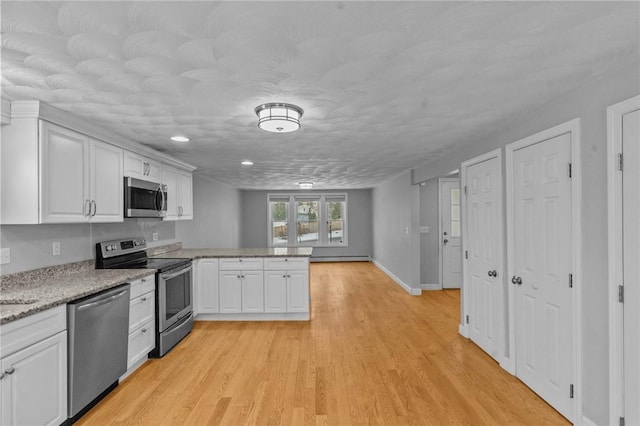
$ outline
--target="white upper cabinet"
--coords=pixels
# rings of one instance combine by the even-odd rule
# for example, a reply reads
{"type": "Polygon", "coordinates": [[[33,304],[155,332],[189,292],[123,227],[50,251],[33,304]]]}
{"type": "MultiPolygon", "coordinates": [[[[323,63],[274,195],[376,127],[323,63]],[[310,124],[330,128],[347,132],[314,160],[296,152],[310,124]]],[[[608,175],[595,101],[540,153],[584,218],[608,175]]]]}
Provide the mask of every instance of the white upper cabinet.
{"type": "Polygon", "coordinates": [[[129,151],[125,151],[124,164],[124,175],[126,176],[154,182],[160,183],[162,179],[162,172],[161,174],[162,167],[160,162],[151,159],[129,151]]]}
{"type": "Polygon", "coordinates": [[[88,222],[114,222],[123,221],[123,150],[68,129],[46,122],[41,122],[40,127],[41,171],[40,194],[41,200],[40,223],[88,222]]]}
{"type": "Polygon", "coordinates": [[[167,185],[167,214],[163,220],[188,220],[193,219],[192,173],[162,164],[162,183],[167,185]]]}
{"type": "Polygon", "coordinates": [[[106,143],[92,139],[89,140],[89,149],[90,199],[94,201],[93,210],[90,220],[93,222],[114,222],[123,221],[123,199],[124,195],[123,166],[123,151],[122,149],[106,143]]]}
{"type": "Polygon", "coordinates": [[[76,132],[45,122],[41,122],[40,127],[40,195],[41,201],[40,222],[46,223],[81,222],[88,221],[92,207],[91,200],[89,196],[89,138],[76,132]]]}

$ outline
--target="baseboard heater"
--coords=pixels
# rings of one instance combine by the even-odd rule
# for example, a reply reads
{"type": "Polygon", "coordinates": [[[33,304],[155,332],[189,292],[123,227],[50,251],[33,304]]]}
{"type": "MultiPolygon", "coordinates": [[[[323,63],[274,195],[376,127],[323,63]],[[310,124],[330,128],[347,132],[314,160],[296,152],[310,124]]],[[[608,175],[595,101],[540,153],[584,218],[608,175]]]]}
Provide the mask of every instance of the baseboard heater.
{"type": "Polygon", "coordinates": [[[367,262],[371,261],[371,256],[312,256],[310,259],[311,262],[367,262]]]}

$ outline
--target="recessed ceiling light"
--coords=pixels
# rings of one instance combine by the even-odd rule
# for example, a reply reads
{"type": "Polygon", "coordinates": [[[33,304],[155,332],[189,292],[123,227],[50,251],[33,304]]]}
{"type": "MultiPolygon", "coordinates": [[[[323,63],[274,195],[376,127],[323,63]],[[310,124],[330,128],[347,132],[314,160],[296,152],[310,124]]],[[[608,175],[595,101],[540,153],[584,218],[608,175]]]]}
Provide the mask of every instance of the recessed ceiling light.
{"type": "Polygon", "coordinates": [[[313,183],[311,182],[299,182],[298,184],[300,189],[312,189],[313,185],[313,183]]]}
{"type": "Polygon", "coordinates": [[[174,136],[170,138],[172,139],[170,140],[177,142],[188,142],[190,139],[184,136],[174,136]]]}
{"type": "Polygon", "coordinates": [[[248,160],[245,160],[240,163],[243,165],[249,166],[254,164],[253,162],[248,160]]]}

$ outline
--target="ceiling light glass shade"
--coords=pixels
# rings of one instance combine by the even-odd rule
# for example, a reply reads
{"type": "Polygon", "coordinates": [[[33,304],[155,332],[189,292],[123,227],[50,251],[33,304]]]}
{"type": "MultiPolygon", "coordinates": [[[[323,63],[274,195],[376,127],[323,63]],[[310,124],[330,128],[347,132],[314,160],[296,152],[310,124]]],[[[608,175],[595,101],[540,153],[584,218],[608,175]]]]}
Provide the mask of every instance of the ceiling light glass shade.
{"type": "Polygon", "coordinates": [[[190,139],[184,136],[174,136],[170,139],[176,142],[188,142],[190,139]]]}
{"type": "Polygon", "coordinates": [[[300,189],[306,189],[304,190],[312,189],[313,185],[313,183],[311,182],[299,182],[298,184],[300,189]]]}
{"type": "Polygon", "coordinates": [[[249,166],[255,164],[251,161],[249,160],[245,160],[241,162],[241,165],[244,165],[249,166]]]}
{"type": "Polygon", "coordinates": [[[286,133],[296,131],[301,127],[300,123],[300,119],[303,114],[303,109],[295,105],[283,103],[268,103],[256,107],[255,110],[259,120],[257,125],[262,129],[266,131],[278,133],[286,133]]]}

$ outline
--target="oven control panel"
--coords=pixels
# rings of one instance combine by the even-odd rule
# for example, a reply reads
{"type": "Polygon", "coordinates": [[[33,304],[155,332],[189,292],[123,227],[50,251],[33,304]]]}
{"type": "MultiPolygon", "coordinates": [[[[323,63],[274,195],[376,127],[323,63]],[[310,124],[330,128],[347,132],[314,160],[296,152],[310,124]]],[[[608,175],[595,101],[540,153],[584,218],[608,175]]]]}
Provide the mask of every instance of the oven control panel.
{"type": "Polygon", "coordinates": [[[142,238],[135,239],[128,239],[108,241],[102,242],[97,244],[97,251],[96,256],[106,258],[123,255],[144,250],[146,250],[146,240],[142,238]]]}

